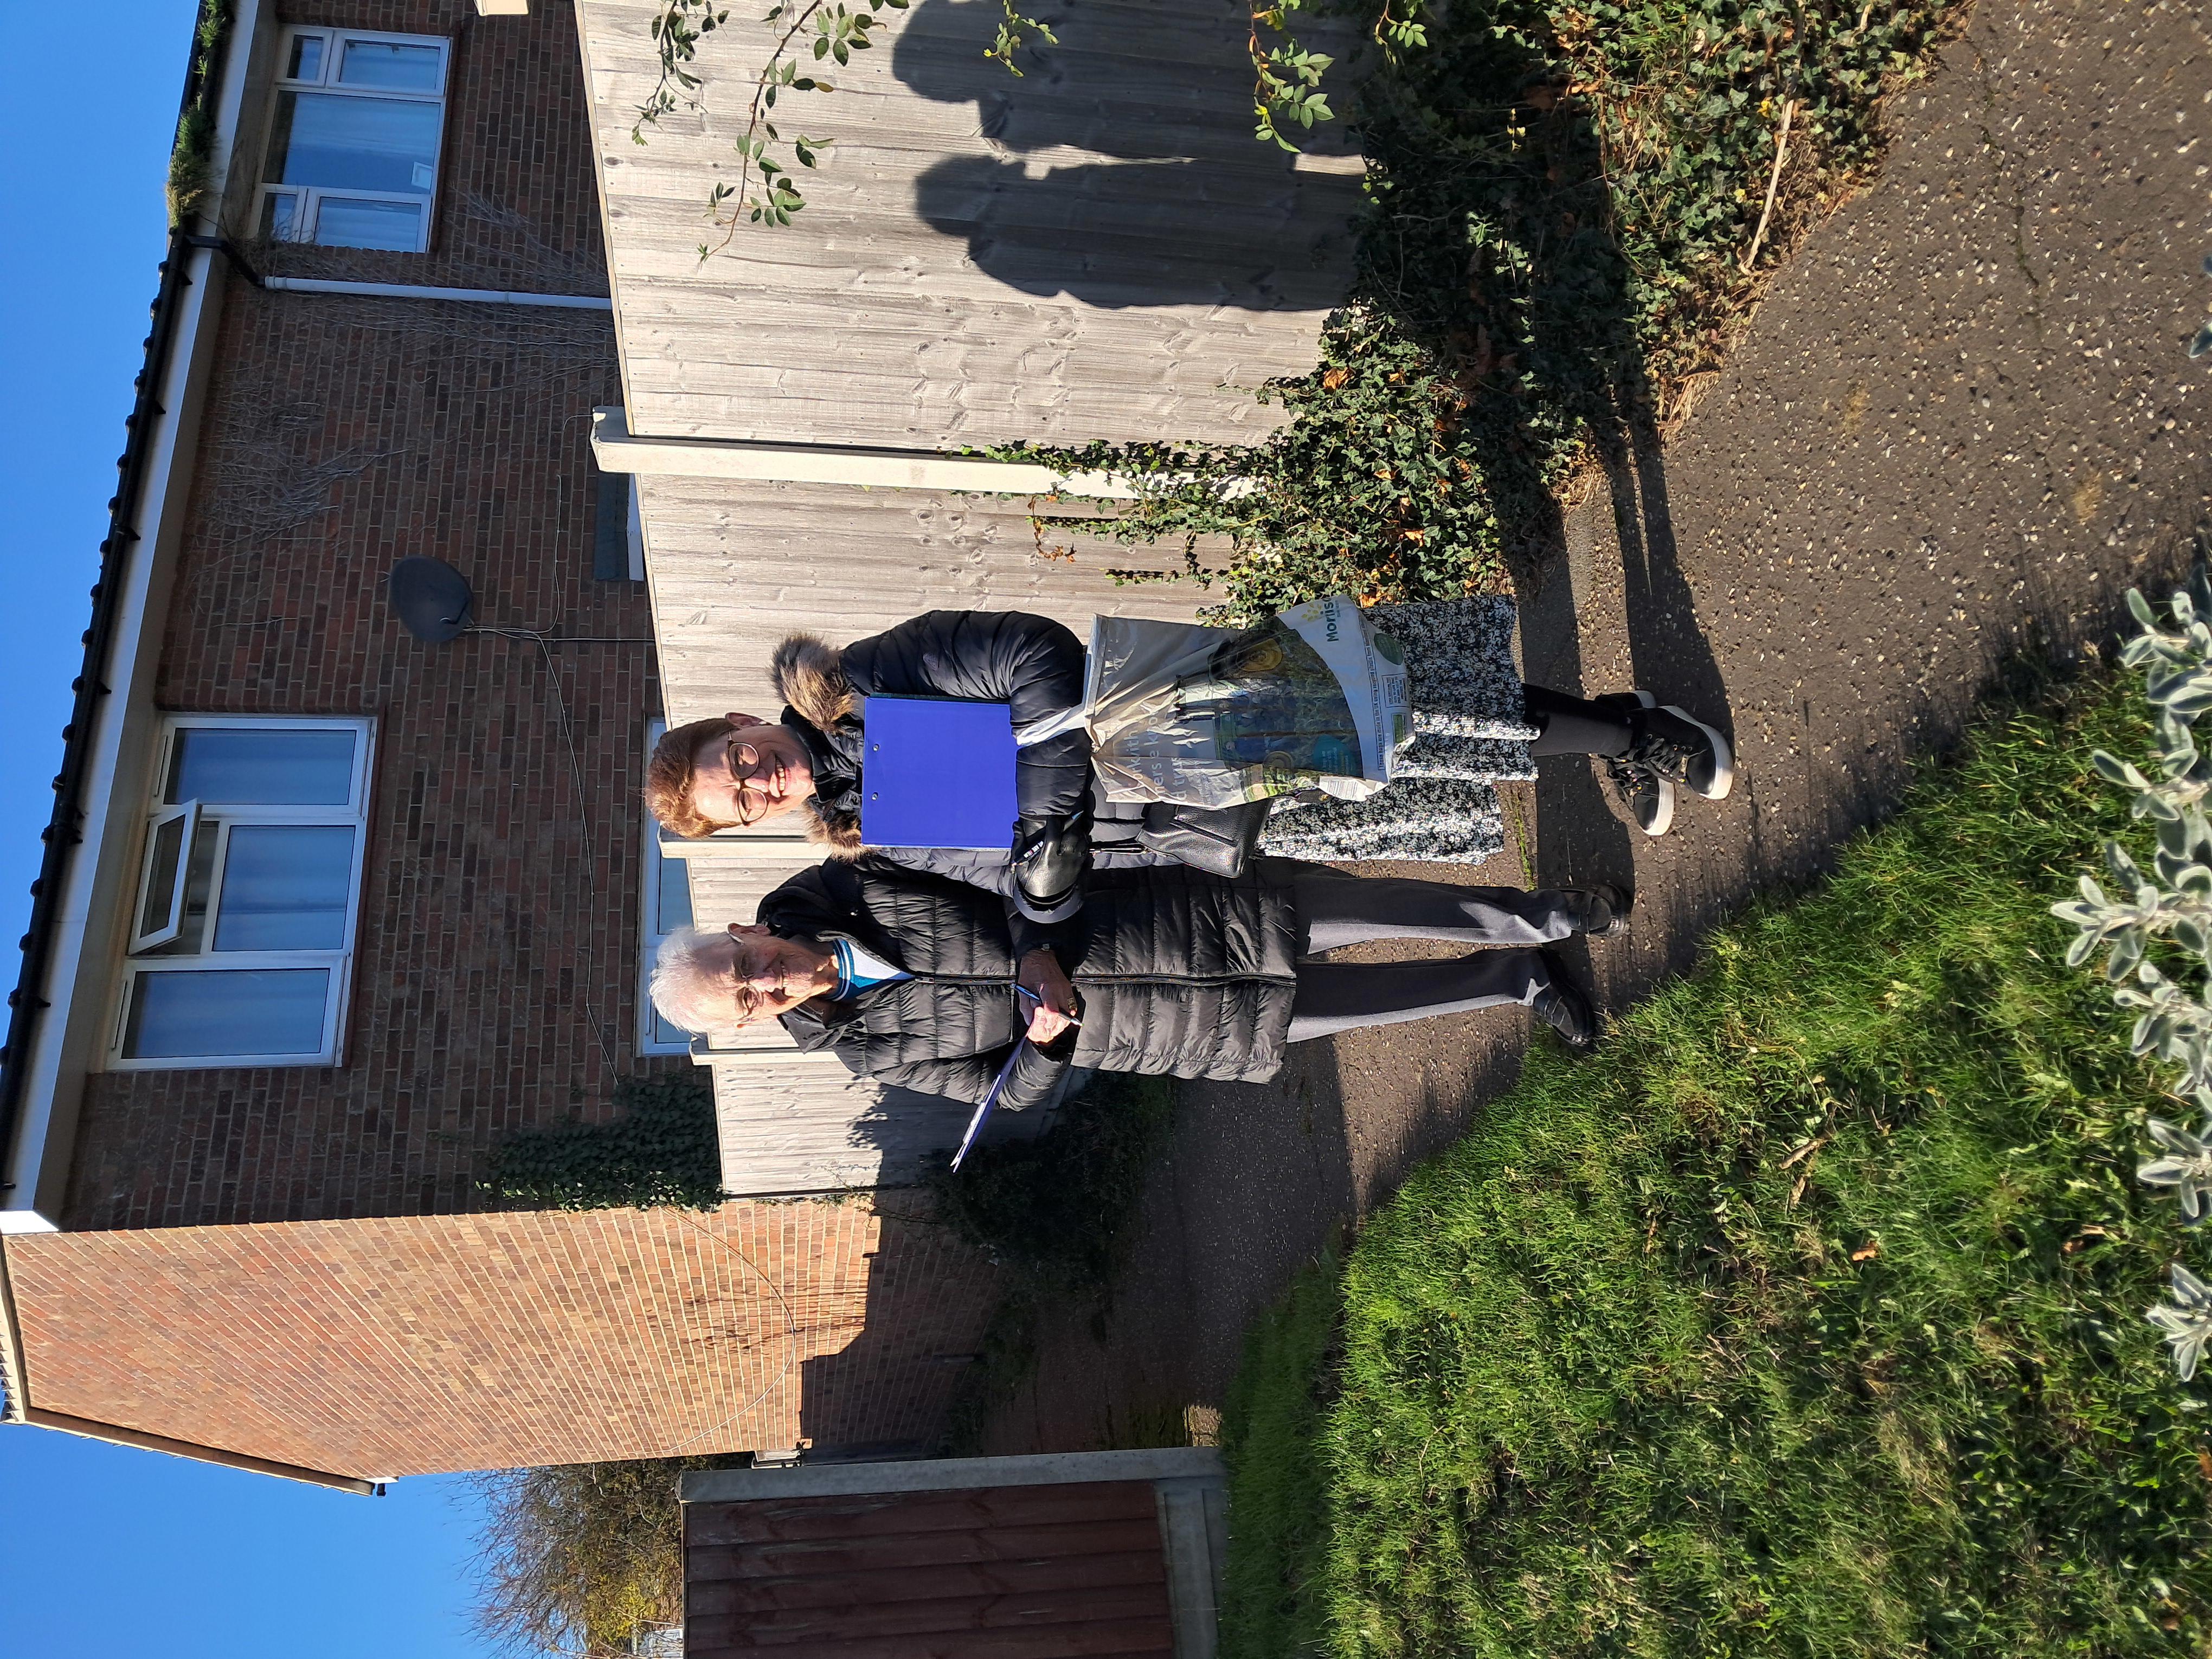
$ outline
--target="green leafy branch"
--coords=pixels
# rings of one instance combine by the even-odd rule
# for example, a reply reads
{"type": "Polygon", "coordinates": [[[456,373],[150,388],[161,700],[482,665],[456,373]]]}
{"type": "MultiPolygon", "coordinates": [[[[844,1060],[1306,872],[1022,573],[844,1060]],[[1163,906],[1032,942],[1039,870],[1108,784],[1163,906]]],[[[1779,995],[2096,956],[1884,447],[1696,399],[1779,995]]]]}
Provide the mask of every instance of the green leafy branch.
{"type": "MultiPolygon", "coordinates": [[[[1322,88],[1322,76],[1336,60],[1304,48],[1291,33],[1290,15],[1304,9],[1306,0],[1274,0],[1253,5],[1248,47],[1255,73],[1255,138],[1294,152],[1298,147],[1285,136],[1285,127],[1293,124],[1304,131],[1335,117],[1322,88]],[[1262,39],[1263,28],[1273,40],[1262,39]]],[[[1387,67],[1399,68],[1403,52],[1428,46],[1428,32],[1418,15],[1423,0],[1380,0],[1368,33],[1387,67]]]]}
{"type": "Polygon", "coordinates": [[[1334,58],[1306,50],[1288,33],[1287,15],[1300,9],[1304,0],[1277,0],[1274,4],[1253,8],[1248,46],[1255,73],[1254,100],[1256,138],[1293,152],[1298,148],[1284,135],[1283,125],[1290,123],[1309,131],[1316,122],[1334,118],[1320,83],[1334,58]],[[1262,40],[1262,30],[1278,38],[1272,43],[1262,40]]]}
{"type": "MultiPolygon", "coordinates": [[[[788,226],[806,204],[793,172],[775,152],[775,146],[787,145],[791,162],[811,171],[831,141],[796,134],[787,139],[775,123],[778,98],[789,93],[833,92],[836,86],[820,73],[802,71],[799,55],[809,49],[813,61],[848,64],[854,52],[868,49],[884,10],[905,10],[911,0],[862,0],[863,9],[837,0],[777,0],[761,21],[780,30],[766,61],[754,78],[745,131],[733,143],[741,163],[737,182],[714,185],[708,201],[708,217],[726,233],[720,242],[698,245],[701,262],[727,248],[739,228],[749,223],[770,228],[788,226]]],[[[727,10],[714,10],[710,0],[665,0],[651,29],[660,54],[660,76],[632,131],[633,141],[644,143],[643,128],[679,106],[700,110],[702,78],[688,68],[703,36],[727,21],[727,10]]]]}
{"type": "Polygon", "coordinates": [[[711,0],[667,0],[649,27],[659,56],[659,80],[647,102],[640,107],[630,134],[634,143],[646,144],[643,129],[682,106],[696,112],[703,106],[696,95],[702,80],[684,66],[694,60],[699,40],[727,21],[727,9],[716,10],[711,0]]]}
{"type": "Polygon", "coordinates": [[[993,43],[984,54],[988,60],[996,61],[1018,78],[1024,75],[1013,58],[1024,44],[1028,33],[1033,32],[1048,44],[1057,44],[1058,37],[1042,20],[1027,15],[1019,9],[1020,0],[1003,0],[1003,16],[993,43]]]}
{"type": "Polygon", "coordinates": [[[1425,48],[1429,43],[1426,29],[1417,19],[1419,0],[1403,0],[1407,9],[1401,15],[1397,9],[1401,0],[1382,0],[1370,34],[1393,67],[1396,67],[1401,52],[1425,48]]]}

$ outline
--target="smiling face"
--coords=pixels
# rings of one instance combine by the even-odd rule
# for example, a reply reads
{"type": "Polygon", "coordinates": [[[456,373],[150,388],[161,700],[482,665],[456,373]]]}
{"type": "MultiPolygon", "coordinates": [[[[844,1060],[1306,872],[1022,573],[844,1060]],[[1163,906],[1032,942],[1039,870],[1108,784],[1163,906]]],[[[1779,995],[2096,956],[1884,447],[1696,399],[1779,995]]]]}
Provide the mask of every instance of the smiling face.
{"type": "Polygon", "coordinates": [[[753,716],[733,713],[726,716],[733,730],[702,741],[694,750],[687,798],[696,811],[714,823],[750,827],[795,808],[814,792],[809,753],[800,738],[782,726],[766,723],[753,716]]]}
{"type": "Polygon", "coordinates": [[[779,938],[762,926],[732,924],[726,930],[725,947],[701,964],[717,985],[726,988],[734,1015],[729,1024],[740,1028],[762,1018],[776,1017],[835,988],[837,980],[833,955],[821,945],[803,940],[779,938]]]}

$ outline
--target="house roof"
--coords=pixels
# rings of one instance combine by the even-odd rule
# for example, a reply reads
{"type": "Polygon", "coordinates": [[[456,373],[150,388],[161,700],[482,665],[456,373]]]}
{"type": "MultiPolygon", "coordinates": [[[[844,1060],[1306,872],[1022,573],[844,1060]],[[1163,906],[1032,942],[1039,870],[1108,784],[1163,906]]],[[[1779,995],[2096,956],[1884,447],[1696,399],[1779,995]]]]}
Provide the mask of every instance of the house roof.
{"type": "MultiPolygon", "coordinates": [[[[143,569],[155,550],[146,531],[162,514],[157,452],[175,435],[165,428],[183,378],[179,370],[191,351],[198,313],[187,301],[211,261],[184,223],[170,230],[125,437],[100,562],[74,697],[40,861],[16,986],[9,994],[6,1043],[0,1050],[0,1231],[47,1223],[34,1212],[29,1191],[43,1160],[44,1136],[33,1146],[24,1131],[33,1091],[33,1058],[53,1012],[58,945],[64,932],[71,884],[82,880],[80,850],[92,842],[88,793],[99,762],[103,714],[129,692],[133,664],[118,649],[132,596],[144,591],[143,569]]],[[[237,76],[222,71],[243,59],[232,47],[251,37],[258,0],[240,0],[234,15],[220,5],[206,14],[211,23],[195,33],[180,101],[179,147],[188,160],[195,149],[210,172],[210,186],[218,197],[237,109],[237,76]]]]}

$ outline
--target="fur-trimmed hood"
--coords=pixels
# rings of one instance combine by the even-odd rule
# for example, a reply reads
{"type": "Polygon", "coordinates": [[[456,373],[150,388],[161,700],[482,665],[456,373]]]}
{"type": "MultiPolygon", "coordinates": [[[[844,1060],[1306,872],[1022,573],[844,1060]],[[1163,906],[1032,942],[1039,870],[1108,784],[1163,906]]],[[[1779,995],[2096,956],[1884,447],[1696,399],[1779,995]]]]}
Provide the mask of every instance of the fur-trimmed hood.
{"type": "Polygon", "coordinates": [[[856,712],[857,699],[842,668],[841,650],[809,634],[792,634],[778,645],[771,657],[770,669],[773,685],[781,699],[817,729],[826,733],[856,712]]]}
{"type": "Polygon", "coordinates": [[[772,684],[787,705],[781,721],[806,744],[817,787],[805,805],[807,837],[834,858],[853,859],[864,849],[857,813],[857,775],[854,762],[843,754],[838,739],[847,721],[855,715],[859,700],[842,668],[840,650],[811,635],[793,634],[780,643],[770,658],[772,684]]]}

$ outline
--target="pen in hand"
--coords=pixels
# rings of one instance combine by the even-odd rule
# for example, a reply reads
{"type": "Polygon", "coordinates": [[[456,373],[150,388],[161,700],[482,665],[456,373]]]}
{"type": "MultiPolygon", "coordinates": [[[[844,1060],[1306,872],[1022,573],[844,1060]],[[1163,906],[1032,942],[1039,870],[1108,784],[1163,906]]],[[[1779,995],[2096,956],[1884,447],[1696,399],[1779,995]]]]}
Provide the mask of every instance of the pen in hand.
{"type": "MultiPolygon", "coordinates": [[[[1015,988],[1019,994],[1041,1009],[1046,1006],[1040,996],[1025,987],[1017,983],[1015,988]]],[[[1079,1018],[1072,1013],[1060,1015],[1069,1028],[1078,1028],[1080,1024],[1079,1018]]]]}

